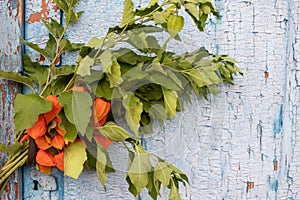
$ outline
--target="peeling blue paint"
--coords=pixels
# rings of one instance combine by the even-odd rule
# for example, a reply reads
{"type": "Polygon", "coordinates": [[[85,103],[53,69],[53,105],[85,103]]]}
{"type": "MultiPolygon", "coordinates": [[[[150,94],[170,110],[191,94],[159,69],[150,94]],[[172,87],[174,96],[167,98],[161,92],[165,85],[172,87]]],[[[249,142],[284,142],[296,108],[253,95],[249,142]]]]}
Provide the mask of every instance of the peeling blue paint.
{"type": "Polygon", "coordinates": [[[6,98],[6,102],[11,103],[13,98],[13,94],[10,94],[10,92],[8,86],[9,85],[5,85],[4,90],[5,90],[6,98]]]}
{"type": "Polygon", "coordinates": [[[278,180],[277,179],[273,182],[272,186],[272,190],[276,192],[278,191],[278,180]]]}
{"type": "Polygon", "coordinates": [[[277,159],[276,155],[273,160],[273,164],[275,164],[277,160],[277,159]]]}
{"type": "Polygon", "coordinates": [[[257,136],[259,140],[260,148],[260,152],[262,149],[262,122],[260,119],[259,122],[257,126],[257,136]]]}
{"type": "Polygon", "coordinates": [[[292,177],[288,175],[287,178],[287,182],[288,184],[292,184],[294,180],[293,179],[292,177]]]}
{"type": "Polygon", "coordinates": [[[274,138],[276,138],[276,135],[280,134],[282,130],[283,122],[283,105],[281,105],[280,108],[278,120],[274,123],[274,128],[273,126],[274,134],[274,138]]]}

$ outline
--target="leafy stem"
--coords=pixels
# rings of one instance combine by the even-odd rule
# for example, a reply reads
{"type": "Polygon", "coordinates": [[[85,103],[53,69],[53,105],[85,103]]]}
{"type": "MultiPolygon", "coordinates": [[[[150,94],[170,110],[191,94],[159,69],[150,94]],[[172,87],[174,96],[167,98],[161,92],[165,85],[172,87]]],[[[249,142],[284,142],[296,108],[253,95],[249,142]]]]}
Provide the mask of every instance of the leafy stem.
{"type": "Polygon", "coordinates": [[[64,92],[71,88],[71,86],[74,82],[76,78],[77,74],[76,76],[76,73],[78,69],[78,63],[75,68],[74,74],[73,75],[71,79],[66,86],[63,91],[64,92]]]}
{"type": "MultiPolygon", "coordinates": [[[[143,19],[152,15],[159,10],[164,6],[167,5],[168,0],[165,0],[162,4],[149,13],[145,15],[144,15],[132,20],[125,24],[125,26],[122,31],[121,34],[121,35],[125,32],[129,25],[130,25],[135,22],[143,19]]],[[[150,18],[146,20],[141,22],[140,25],[146,22],[153,20],[153,18],[150,18]]]]}

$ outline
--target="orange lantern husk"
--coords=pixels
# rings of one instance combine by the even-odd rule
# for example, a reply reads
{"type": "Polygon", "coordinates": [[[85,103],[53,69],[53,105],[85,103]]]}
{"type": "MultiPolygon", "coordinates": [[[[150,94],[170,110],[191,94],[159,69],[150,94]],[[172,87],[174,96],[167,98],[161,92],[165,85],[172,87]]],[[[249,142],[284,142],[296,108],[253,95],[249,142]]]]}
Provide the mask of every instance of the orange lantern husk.
{"type": "Polygon", "coordinates": [[[50,175],[51,173],[51,167],[40,165],[38,165],[39,171],[41,171],[43,173],[50,175]]]}
{"type": "Polygon", "coordinates": [[[61,153],[54,155],[55,166],[61,171],[64,172],[64,152],[61,152],[61,153]]]}
{"type": "Polygon", "coordinates": [[[65,145],[65,142],[63,137],[59,134],[55,134],[53,138],[52,137],[51,145],[57,149],[62,150],[65,145]]]}
{"type": "Polygon", "coordinates": [[[51,139],[49,138],[45,135],[44,135],[40,137],[39,136],[36,140],[35,138],[35,142],[38,148],[44,150],[45,150],[51,147],[51,139]]]}
{"type": "Polygon", "coordinates": [[[53,157],[51,153],[47,151],[43,150],[39,150],[36,156],[36,162],[40,165],[49,167],[54,166],[55,166],[54,158],[53,157]]]}
{"type": "Polygon", "coordinates": [[[39,115],[38,118],[38,119],[31,128],[26,129],[27,132],[29,136],[30,136],[34,139],[38,139],[37,138],[42,136],[45,135],[45,134],[47,130],[47,125],[45,119],[43,115],[39,115]]]}
{"type": "Polygon", "coordinates": [[[59,103],[58,98],[59,97],[52,95],[50,95],[46,97],[47,100],[51,102],[52,102],[52,108],[49,112],[45,113],[44,112],[44,116],[46,120],[46,122],[47,124],[53,120],[54,120],[57,114],[61,111],[62,107],[59,103]]]}

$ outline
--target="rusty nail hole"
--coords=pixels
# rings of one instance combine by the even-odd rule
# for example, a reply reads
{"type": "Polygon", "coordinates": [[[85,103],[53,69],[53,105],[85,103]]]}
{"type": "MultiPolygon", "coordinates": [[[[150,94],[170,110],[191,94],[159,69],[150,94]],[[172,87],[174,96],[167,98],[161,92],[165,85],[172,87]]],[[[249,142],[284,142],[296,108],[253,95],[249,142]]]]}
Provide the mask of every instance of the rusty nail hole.
{"type": "Polygon", "coordinates": [[[38,190],[38,181],[34,180],[33,181],[34,185],[33,190],[38,190]]]}
{"type": "Polygon", "coordinates": [[[274,167],[274,171],[277,171],[278,167],[278,161],[276,161],[273,163],[274,167]]]}
{"type": "Polygon", "coordinates": [[[264,72],[265,79],[267,79],[269,76],[269,72],[267,71],[264,72]]]}
{"type": "Polygon", "coordinates": [[[254,182],[247,182],[246,192],[248,193],[249,190],[254,188],[254,182]]]}

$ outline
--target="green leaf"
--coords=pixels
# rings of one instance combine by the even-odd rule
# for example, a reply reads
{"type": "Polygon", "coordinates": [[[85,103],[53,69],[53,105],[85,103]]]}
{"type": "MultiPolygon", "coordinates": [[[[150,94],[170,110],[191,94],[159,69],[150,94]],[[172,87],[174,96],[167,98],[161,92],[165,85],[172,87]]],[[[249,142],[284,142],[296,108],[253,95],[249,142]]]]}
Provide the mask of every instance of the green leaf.
{"type": "Polygon", "coordinates": [[[181,16],[179,16],[171,15],[168,20],[167,27],[168,30],[170,35],[172,38],[176,36],[182,29],[184,25],[184,18],[181,16]]]}
{"type": "Polygon", "coordinates": [[[102,97],[108,100],[111,100],[111,97],[113,92],[113,88],[110,88],[109,80],[108,82],[105,78],[100,80],[99,80],[96,90],[95,94],[97,98],[98,97],[102,97]]]}
{"type": "Polygon", "coordinates": [[[111,140],[115,142],[125,142],[126,139],[131,138],[131,135],[126,131],[122,128],[113,122],[106,122],[105,125],[99,128],[98,128],[101,134],[111,140]]]}
{"type": "MultiPolygon", "coordinates": [[[[137,54],[133,51],[129,49],[125,48],[121,48],[117,50],[119,51],[114,52],[115,57],[116,57],[118,62],[121,63],[126,63],[131,65],[135,65],[139,62],[149,61],[153,59],[150,57],[139,55],[137,54]]],[[[148,42],[148,40],[147,39],[147,43],[152,42],[154,42],[154,39],[150,39],[150,35],[149,38],[149,40],[152,40],[148,42]]],[[[152,45],[151,48],[153,48],[152,45]]]]}
{"type": "Polygon", "coordinates": [[[201,4],[200,8],[203,12],[205,14],[210,14],[211,13],[211,9],[210,6],[209,6],[205,4],[201,4]]]}
{"type": "Polygon", "coordinates": [[[100,60],[103,68],[103,71],[109,72],[110,74],[110,69],[109,69],[112,64],[113,60],[114,60],[113,57],[112,53],[108,50],[105,50],[99,57],[100,60]]]}
{"type": "Polygon", "coordinates": [[[107,174],[105,170],[107,160],[106,151],[99,145],[97,145],[97,157],[96,168],[98,177],[105,191],[106,191],[106,186],[105,186],[107,174]]]}
{"type": "Polygon", "coordinates": [[[96,170],[96,164],[97,160],[94,155],[95,152],[91,152],[90,147],[88,151],[86,151],[87,155],[87,158],[86,165],[89,170],[96,170]]]}
{"type": "Polygon", "coordinates": [[[75,6],[79,1],[80,0],[64,0],[67,4],[69,8],[71,8],[75,6]]]}
{"type": "Polygon", "coordinates": [[[53,34],[49,34],[49,38],[46,44],[45,51],[47,54],[51,59],[52,60],[53,60],[56,54],[57,46],[55,38],[51,35],[53,34]]]}
{"type": "Polygon", "coordinates": [[[128,190],[134,197],[136,197],[138,193],[137,194],[137,189],[135,187],[132,183],[129,176],[127,174],[126,179],[126,180],[128,184],[129,185],[128,190]]]}
{"type": "Polygon", "coordinates": [[[175,117],[177,117],[176,111],[177,105],[178,96],[176,91],[171,90],[164,87],[162,87],[163,94],[164,96],[164,100],[166,112],[167,113],[175,117]]]}
{"type": "Polygon", "coordinates": [[[107,70],[105,71],[108,77],[108,78],[110,85],[111,88],[117,85],[121,82],[122,78],[121,80],[121,68],[119,64],[115,59],[112,63],[112,64],[109,68],[105,69],[107,70]]]}
{"type": "Polygon", "coordinates": [[[64,38],[60,41],[59,47],[60,45],[60,52],[63,52],[69,50],[69,51],[76,50],[80,49],[84,44],[80,43],[71,43],[68,39],[64,38]]]}
{"type": "Polygon", "coordinates": [[[141,31],[135,32],[137,31],[127,31],[128,40],[127,42],[142,52],[145,53],[148,51],[148,44],[146,39],[146,35],[145,32],[141,31]]]}
{"type": "Polygon", "coordinates": [[[60,49],[60,52],[62,52],[66,50],[73,50],[71,42],[67,39],[65,38],[64,38],[60,41],[59,45],[60,49]]]}
{"type": "Polygon", "coordinates": [[[91,142],[93,138],[95,130],[94,126],[93,128],[89,123],[86,130],[86,133],[83,135],[86,136],[87,139],[91,142]]]}
{"type": "Polygon", "coordinates": [[[171,179],[170,189],[169,200],[181,200],[180,194],[179,193],[178,186],[174,183],[174,179],[171,179]]]}
{"type": "Polygon", "coordinates": [[[109,51],[107,50],[103,52],[99,57],[100,60],[103,68],[103,72],[106,73],[107,76],[110,84],[110,87],[113,87],[117,85],[121,80],[121,71],[120,66],[116,59],[113,58],[113,54],[109,51]]]}
{"type": "Polygon", "coordinates": [[[85,134],[86,129],[88,124],[89,123],[92,112],[91,110],[92,102],[91,96],[86,92],[73,91],[72,100],[72,107],[74,122],[77,129],[77,130],[83,134],[85,134]]]}
{"type": "Polygon", "coordinates": [[[150,0],[149,5],[150,6],[155,4],[158,3],[158,0],[150,0]]]}
{"type": "Polygon", "coordinates": [[[173,173],[175,173],[179,175],[181,180],[186,182],[189,183],[189,181],[187,175],[185,174],[180,170],[173,165],[166,162],[167,166],[168,165],[171,170],[172,168],[173,173]]]}
{"type": "Polygon", "coordinates": [[[140,101],[140,99],[130,92],[126,94],[123,100],[123,105],[126,110],[126,120],[129,126],[134,133],[138,136],[139,135],[139,131],[141,116],[142,111],[143,113],[143,105],[140,101]]]}
{"type": "Polygon", "coordinates": [[[73,125],[75,124],[70,123],[66,117],[63,111],[59,112],[58,117],[61,119],[61,123],[59,125],[60,128],[66,131],[64,135],[64,139],[66,143],[72,142],[71,143],[76,139],[78,134],[77,134],[78,132],[75,126],[73,125]]]}
{"type": "Polygon", "coordinates": [[[6,79],[20,83],[21,83],[28,86],[33,92],[34,90],[32,80],[31,78],[25,77],[20,74],[13,72],[8,72],[4,70],[0,70],[0,77],[6,79]]]}
{"type": "Polygon", "coordinates": [[[187,71],[183,72],[185,73],[184,75],[188,76],[190,79],[191,80],[198,86],[196,87],[202,87],[207,85],[207,83],[205,81],[203,76],[197,69],[193,68],[194,69],[191,69],[187,71]]]}
{"type": "Polygon", "coordinates": [[[48,69],[44,66],[41,65],[37,62],[32,62],[29,56],[25,54],[24,53],[23,60],[24,58],[23,64],[25,73],[40,86],[41,86],[46,83],[48,75],[48,69]]]}
{"type": "Polygon", "coordinates": [[[97,157],[96,168],[98,176],[99,179],[105,191],[106,191],[106,186],[105,186],[107,174],[107,172],[114,172],[114,169],[113,171],[111,160],[109,159],[107,151],[100,145],[97,145],[97,157]]]}
{"type": "Polygon", "coordinates": [[[136,152],[132,162],[128,170],[127,174],[129,177],[131,182],[135,187],[137,191],[137,193],[140,193],[144,187],[145,188],[148,184],[149,180],[149,177],[148,173],[152,170],[151,164],[148,153],[136,152]]]}
{"type": "MultiPolygon", "coordinates": [[[[158,53],[161,48],[161,47],[158,42],[156,38],[153,36],[147,36],[146,39],[149,49],[150,54],[151,52],[158,53]]],[[[148,59],[150,59],[149,56],[148,59]]]]}
{"type": "Polygon", "coordinates": [[[195,19],[199,21],[200,20],[200,16],[199,12],[198,7],[196,4],[192,3],[185,3],[184,6],[186,8],[185,10],[188,14],[192,15],[195,19]]]}
{"type": "MultiPolygon", "coordinates": [[[[154,11],[155,10],[159,7],[158,3],[150,2],[149,6],[148,7],[140,8],[142,9],[137,9],[135,13],[138,16],[142,16],[142,17],[147,15],[154,11]]],[[[163,10],[161,9],[161,8],[157,10],[159,11],[163,10]]]]}
{"type": "MultiPolygon", "coordinates": [[[[169,0],[169,2],[177,5],[181,5],[181,0],[169,0]]],[[[180,9],[180,6],[179,7],[180,9]]]]}
{"type": "Polygon", "coordinates": [[[156,24],[162,24],[167,23],[167,19],[166,19],[164,14],[161,12],[155,12],[154,14],[153,12],[153,17],[156,24]]]}
{"type": "Polygon", "coordinates": [[[24,44],[28,46],[33,49],[39,53],[40,53],[45,59],[47,54],[46,51],[43,49],[42,49],[36,44],[28,42],[22,38],[20,38],[20,41],[24,44]]]}
{"type": "Polygon", "coordinates": [[[66,26],[70,25],[70,24],[75,22],[78,21],[78,20],[83,13],[83,11],[77,12],[77,13],[72,10],[69,9],[66,13],[65,11],[65,22],[66,26]]]}
{"type": "Polygon", "coordinates": [[[124,7],[123,11],[122,22],[120,26],[121,28],[125,26],[127,24],[131,22],[134,18],[134,13],[133,8],[134,10],[134,5],[132,1],[133,0],[125,0],[124,3],[124,7]]]}
{"type": "Polygon", "coordinates": [[[157,200],[158,195],[160,195],[160,187],[161,183],[159,181],[155,181],[154,178],[154,173],[153,171],[148,173],[149,177],[149,181],[146,187],[148,188],[148,194],[153,198],[151,199],[157,200]]]}
{"type": "Polygon", "coordinates": [[[87,46],[93,48],[100,46],[102,43],[103,45],[104,39],[100,39],[97,37],[92,37],[86,45],[87,46]]]}
{"type": "Polygon", "coordinates": [[[64,148],[64,173],[65,175],[73,178],[78,179],[79,176],[83,169],[83,165],[86,160],[87,160],[87,156],[85,148],[83,143],[81,142],[77,142],[70,145],[69,145],[64,148]]]}
{"type": "Polygon", "coordinates": [[[237,63],[239,62],[234,59],[227,56],[221,56],[221,60],[222,59],[226,61],[231,62],[233,64],[237,63]]]}
{"type": "Polygon", "coordinates": [[[51,69],[52,75],[55,76],[64,76],[69,75],[73,73],[74,73],[75,69],[75,65],[63,65],[60,67],[56,67],[51,69]]]}
{"type": "Polygon", "coordinates": [[[41,97],[37,95],[33,94],[29,94],[25,95],[21,94],[18,94],[14,102],[14,107],[15,111],[14,120],[15,127],[17,132],[23,130],[27,128],[31,128],[38,119],[38,115],[44,113],[49,112],[52,108],[52,103],[41,97]]]}
{"type": "Polygon", "coordinates": [[[171,173],[172,175],[172,169],[164,162],[157,162],[154,169],[154,180],[156,181],[160,181],[165,188],[169,185],[170,181],[171,177],[172,179],[171,173]]]}
{"type": "Polygon", "coordinates": [[[65,115],[67,119],[70,123],[75,124],[73,115],[72,104],[72,99],[73,91],[69,91],[65,92],[59,95],[59,102],[62,107],[63,107],[65,115]]]}
{"type": "Polygon", "coordinates": [[[9,153],[11,155],[13,155],[19,151],[23,146],[23,145],[18,142],[16,143],[15,143],[12,145],[8,146],[4,144],[1,144],[0,142],[0,152],[9,153]]]}
{"type": "Polygon", "coordinates": [[[52,18],[51,17],[50,22],[45,21],[47,20],[42,19],[43,24],[45,25],[48,30],[52,33],[54,37],[59,37],[63,34],[64,28],[61,24],[56,21],[56,20],[52,18]]]}
{"type": "Polygon", "coordinates": [[[90,69],[94,64],[95,60],[92,58],[88,56],[87,56],[83,58],[80,62],[78,67],[77,74],[83,76],[87,76],[91,75],[90,69]]]}
{"type": "Polygon", "coordinates": [[[170,15],[176,14],[177,7],[175,6],[177,5],[172,4],[170,5],[169,6],[169,7],[163,11],[164,18],[167,19],[168,19],[170,15]]]}
{"type": "Polygon", "coordinates": [[[60,93],[62,93],[67,85],[68,85],[69,82],[72,78],[73,77],[71,73],[70,75],[62,76],[56,76],[58,77],[50,82],[51,89],[50,93],[52,93],[54,95],[60,95],[60,93]]]}
{"type": "Polygon", "coordinates": [[[54,0],[54,2],[59,8],[65,12],[67,12],[68,6],[65,0],[54,0]]]}

